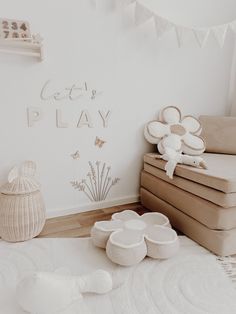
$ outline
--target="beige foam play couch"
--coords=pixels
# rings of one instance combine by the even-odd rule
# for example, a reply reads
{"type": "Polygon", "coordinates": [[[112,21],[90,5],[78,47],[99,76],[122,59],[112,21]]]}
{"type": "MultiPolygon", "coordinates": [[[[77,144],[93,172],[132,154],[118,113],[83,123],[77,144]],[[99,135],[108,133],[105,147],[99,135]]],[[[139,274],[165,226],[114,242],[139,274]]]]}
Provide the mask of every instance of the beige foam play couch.
{"type": "Polygon", "coordinates": [[[206,152],[203,156],[207,164],[208,170],[181,165],[177,166],[173,180],[169,179],[164,171],[165,161],[158,159],[156,154],[146,154],[144,157],[144,165],[141,177],[141,201],[144,206],[154,211],[158,211],[168,216],[172,225],[176,228],[184,233],[189,237],[218,255],[229,255],[236,254],[236,118],[229,117],[212,117],[204,116],[200,118],[203,127],[203,131],[202,135],[206,142],[206,152]]]}

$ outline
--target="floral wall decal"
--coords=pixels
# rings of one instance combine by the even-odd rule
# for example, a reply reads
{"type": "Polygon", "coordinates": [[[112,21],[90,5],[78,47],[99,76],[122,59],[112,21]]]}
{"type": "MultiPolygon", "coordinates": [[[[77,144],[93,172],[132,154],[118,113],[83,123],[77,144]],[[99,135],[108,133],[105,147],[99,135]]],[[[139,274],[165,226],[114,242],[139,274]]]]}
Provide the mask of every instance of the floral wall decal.
{"type": "Polygon", "coordinates": [[[89,200],[93,202],[102,201],[106,199],[111,189],[119,182],[120,178],[112,178],[110,174],[111,167],[106,165],[106,163],[101,163],[100,161],[96,161],[94,165],[90,160],[89,163],[89,171],[87,175],[87,178],[80,181],[71,181],[72,187],[79,191],[82,191],[89,199],[89,200]]]}

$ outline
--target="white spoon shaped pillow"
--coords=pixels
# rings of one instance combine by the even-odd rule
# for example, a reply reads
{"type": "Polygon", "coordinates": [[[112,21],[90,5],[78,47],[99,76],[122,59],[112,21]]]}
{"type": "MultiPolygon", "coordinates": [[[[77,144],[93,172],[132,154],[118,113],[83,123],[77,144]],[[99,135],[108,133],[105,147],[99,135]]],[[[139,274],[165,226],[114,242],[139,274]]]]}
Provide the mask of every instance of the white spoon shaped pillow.
{"type": "Polygon", "coordinates": [[[36,272],[24,278],[18,285],[16,289],[16,294],[17,300],[21,308],[28,313],[35,314],[56,314],[63,313],[67,314],[69,310],[73,305],[74,303],[78,303],[76,314],[86,314],[85,309],[85,304],[83,304],[83,293],[90,293],[105,294],[112,290],[112,280],[111,275],[107,272],[102,270],[98,270],[90,275],[81,276],[61,275],[56,273],[42,272],[36,272]]]}

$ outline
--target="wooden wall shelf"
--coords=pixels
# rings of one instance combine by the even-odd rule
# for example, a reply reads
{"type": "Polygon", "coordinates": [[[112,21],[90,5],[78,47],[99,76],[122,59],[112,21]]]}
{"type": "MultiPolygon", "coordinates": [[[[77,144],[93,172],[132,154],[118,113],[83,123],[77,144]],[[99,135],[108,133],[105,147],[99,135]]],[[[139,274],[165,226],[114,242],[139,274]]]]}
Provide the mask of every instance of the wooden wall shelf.
{"type": "Polygon", "coordinates": [[[0,39],[0,52],[11,54],[15,54],[32,57],[36,57],[39,61],[42,61],[44,57],[43,52],[42,38],[38,35],[36,35],[31,38],[25,39],[17,39],[19,38],[13,39],[0,39]]]}

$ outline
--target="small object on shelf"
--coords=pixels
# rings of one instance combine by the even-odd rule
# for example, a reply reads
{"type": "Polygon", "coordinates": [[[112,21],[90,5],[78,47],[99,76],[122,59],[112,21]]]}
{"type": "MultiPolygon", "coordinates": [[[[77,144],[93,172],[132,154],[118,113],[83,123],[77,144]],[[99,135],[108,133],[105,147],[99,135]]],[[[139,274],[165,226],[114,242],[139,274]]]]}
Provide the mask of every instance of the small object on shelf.
{"type": "Polygon", "coordinates": [[[16,54],[39,58],[42,62],[43,58],[43,47],[42,43],[43,39],[39,34],[31,35],[29,25],[29,23],[25,21],[14,20],[8,19],[0,19],[0,52],[12,54],[16,54]]]}
{"type": "Polygon", "coordinates": [[[21,38],[25,39],[26,38],[30,38],[31,36],[29,24],[27,21],[17,20],[2,18],[0,20],[0,38],[8,39],[13,38],[21,38]]]}
{"type": "Polygon", "coordinates": [[[135,212],[130,210],[126,210],[122,212],[113,214],[111,221],[100,221],[95,223],[91,231],[91,237],[94,245],[98,247],[106,249],[106,254],[111,261],[122,266],[132,266],[142,261],[147,256],[157,259],[164,259],[169,258],[176,254],[179,248],[179,240],[176,232],[172,229],[168,219],[166,216],[160,213],[146,213],[140,216],[135,212]]]}
{"type": "Polygon", "coordinates": [[[0,188],[0,235],[2,239],[11,242],[18,242],[31,239],[40,233],[45,223],[45,205],[40,190],[40,186],[37,182],[34,177],[36,170],[36,166],[34,162],[30,161],[25,161],[20,169],[14,167],[10,172],[8,176],[8,182],[0,188]]]}

